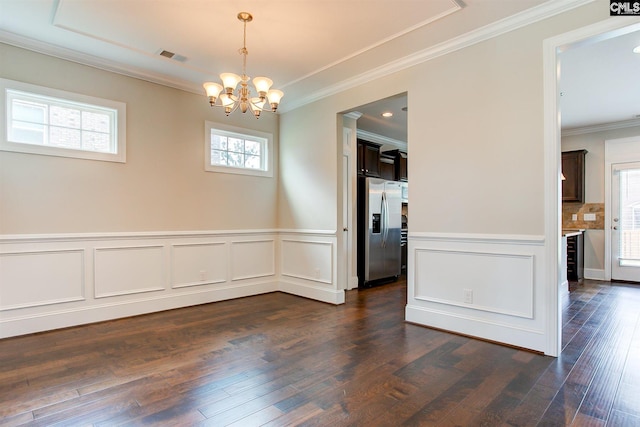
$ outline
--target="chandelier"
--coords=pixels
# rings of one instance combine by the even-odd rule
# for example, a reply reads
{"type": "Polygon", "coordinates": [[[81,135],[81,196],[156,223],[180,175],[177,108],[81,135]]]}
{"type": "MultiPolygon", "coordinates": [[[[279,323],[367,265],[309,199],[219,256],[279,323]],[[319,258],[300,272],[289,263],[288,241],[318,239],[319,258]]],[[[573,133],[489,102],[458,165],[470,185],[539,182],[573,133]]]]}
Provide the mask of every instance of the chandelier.
{"type": "Polygon", "coordinates": [[[243,46],[238,52],[243,56],[242,76],[232,73],[223,73],[219,75],[223,85],[212,82],[207,82],[203,84],[211,106],[223,107],[227,116],[237,109],[244,113],[250,109],[256,118],[259,118],[260,114],[263,110],[266,102],[268,102],[267,111],[275,112],[284,94],[281,90],[270,90],[271,85],[273,84],[272,80],[266,77],[257,77],[253,79],[253,84],[258,95],[255,97],[251,97],[251,90],[248,84],[251,79],[246,74],[246,66],[248,51],[246,47],[246,28],[247,22],[251,22],[253,18],[251,14],[247,12],[240,12],[237,16],[238,20],[243,22],[244,31],[243,46]],[[239,88],[236,87],[240,84],[239,88]]]}

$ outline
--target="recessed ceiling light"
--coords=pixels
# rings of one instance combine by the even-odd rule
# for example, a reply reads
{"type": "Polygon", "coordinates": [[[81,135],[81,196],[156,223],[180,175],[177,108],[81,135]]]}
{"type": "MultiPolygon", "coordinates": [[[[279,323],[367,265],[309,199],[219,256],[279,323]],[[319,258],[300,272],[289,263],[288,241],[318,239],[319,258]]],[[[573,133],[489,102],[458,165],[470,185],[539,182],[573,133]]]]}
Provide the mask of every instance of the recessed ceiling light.
{"type": "Polygon", "coordinates": [[[382,116],[383,117],[388,118],[393,116],[393,113],[391,112],[385,112],[381,114],[382,116]]]}
{"type": "Polygon", "coordinates": [[[634,53],[639,53],[640,55],[640,45],[638,46],[636,46],[633,50],[634,53]]]}

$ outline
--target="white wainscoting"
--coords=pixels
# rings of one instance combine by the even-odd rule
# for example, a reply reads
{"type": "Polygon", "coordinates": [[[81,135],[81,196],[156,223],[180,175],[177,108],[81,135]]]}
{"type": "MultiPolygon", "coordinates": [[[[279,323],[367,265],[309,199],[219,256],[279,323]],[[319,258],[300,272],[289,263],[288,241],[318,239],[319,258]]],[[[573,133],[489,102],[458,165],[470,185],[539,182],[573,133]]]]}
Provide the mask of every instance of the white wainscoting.
{"type": "Polygon", "coordinates": [[[424,233],[410,233],[408,240],[409,261],[408,282],[408,300],[406,310],[406,321],[539,351],[545,351],[545,313],[543,309],[547,290],[543,282],[544,274],[544,236],[471,235],[424,233]]]}
{"type": "Polygon", "coordinates": [[[122,233],[31,236],[0,236],[0,338],[192,305],[277,291],[276,255],[277,230],[252,230],[248,231],[145,233],[122,233]]]}
{"type": "Polygon", "coordinates": [[[73,301],[80,301],[85,300],[84,249],[61,249],[60,250],[18,251],[0,253],[0,311],[12,310],[73,301]]]}
{"type": "Polygon", "coordinates": [[[318,231],[282,231],[280,235],[280,290],[289,293],[334,304],[342,304],[345,300],[344,289],[337,284],[337,258],[336,251],[337,239],[334,233],[318,231]]]}
{"type": "Polygon", "coordinates": [[[123,295],[165,290],[164,263],[164,245],[147,246],[98,247],[94,249],[94,294],[95,298],[102,298],[123,295]]]}
{"type": "Polygon", "coordinates": [[[228,272],[226,267],[229,263],[229,259],[227,245],[223,242],[215,242],[211,242],[176,244],[171,245],[172,253],[171,259],[172,265],[171,287],[175,288],[208,285],[227,282],[228,278],[228,272]]]}
{"type": "Polygon", "coordinates": [[[0,338],[71,326],[275,291],[280,291],[335,304],[344,303],[344,291],[336,286],[336,239],[334,231],[309,231],[250,230],[244,231],[170,232],[0,236],[0,338]]]}
{"type": "Polygon", "coordinates": [[[473,252],[450,250],[417,249],[415,255],[416,260],[415,283],[415,299],[465,307],[472,307],[477,310],[528,318],[533,318],[533,255],[515,255],[504,253],[482,252],[473,252]],[[469,299],[465,301],[465,292],[469,294],[469,299]],[[446,282],[448,286],[439,286],[446,282]]]}
{"type": "Polygon", "coordinates": [[[236,241],[231,241],[231,280],[233,281],[271,276],[276,275],[275,266],[275,239],[271,239],[236,241]]]}

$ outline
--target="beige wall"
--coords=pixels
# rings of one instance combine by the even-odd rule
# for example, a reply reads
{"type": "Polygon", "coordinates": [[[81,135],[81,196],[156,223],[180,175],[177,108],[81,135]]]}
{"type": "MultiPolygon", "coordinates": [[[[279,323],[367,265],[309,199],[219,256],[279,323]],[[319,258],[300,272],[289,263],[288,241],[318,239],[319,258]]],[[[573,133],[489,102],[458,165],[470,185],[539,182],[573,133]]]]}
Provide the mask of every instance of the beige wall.
{"type": "Polygon", "coordinates": [[[282,197],[280,201],[280,218],[285,228],[335,229],[336,223],[336,162],[335,113],[404,91],[408,91],[408,135],[411,231],[428,232],[536,235],[544,235],[543,63],[543,40],[608,17],[602,11],[603,2],[597,2],[458,51],[281,115],[282,197]]]}
{"type": "Polygon", "coordinates": [[[526,36],[526,32],[520,31],[487,41],[427,63],[412,70],[409,94],[409,150],[411,229],[432,232],[509,234],[543,234],[543,195],[542,88],[541,42],[526,36]]]}
{"type": "Polygon", "coordinates": [[[193,94],[0,44],[0,77],[125,102],[127,106],[127,160],[125,164],[5,152],[0,152],[0,234],[31,234],[91,232],[262,229],[277,227],[277,172],[270,178],[204,172],[204,121],[209,120],[274,133],[274,153],[277,153],[278,129],[276,116],[266,114],[258,120],[249,115],[236,114],[228,118],[219,110],[211,110],[204,95],[193,94]]]}
{"type": "MultiPolygon", "coordinates": [[[[571,151],[585,148],[588,152],[585,158],[585,203],[605,203],[605,190],[604,186],[605,180],[605,140],[630,137],[640,135],[640,126],[632,127],[567,136],[563,136],[561,145],[562,151],[571,151]]],[[[604,262],[605,230],[586,230],[584,244],[584,265],[585,269],[605,270],[604,262]]]]}
{"type": "Polygon", "coordinates": [[[338,168],[337,164],[342,152],[342,141],[338,137],[342,132],[342,122],[338,120],[338,113],[348,111],[365,104],[406,91],[406,79],[401,73],[397,79],[390,77],[350,90],[280,115],[280,186],[279,213],[280,227],[286,229],[328,230],[336,231],[338,221],[338,203],[341,187],[338,183],[338,168]]]}
{"type": "MultiPolygon", "coordinates": [[[[555,153],[545,153],[545,131],[543,48],[545,40],[609,18],[605,1],[598,1],[470,46],[283,114],[280,121],[281,171],[279,217],[283,228],[336,230],[338,224],[340,187],[336,181],[338,150],[336,114],[405,91],[408,97],[409,227],[406,321],[444,329],[557,355],[560,348],[559,327],[554,308],[559,300],[548,291],[554,288],[549,272],[559,260],[548,259],[549,249],[558,245],[557,237],[547,241],[548,230],[555,227],[547,224],[545,182],[551,181],[545,174],[555,153]],[[465,299],[466,294],[472,295],[472,303],[465,299]]],[[[339,245],[338,258],[344,257],[339,245]]],[[[338,277],[338,288],[345,286],[338,277]]]]}

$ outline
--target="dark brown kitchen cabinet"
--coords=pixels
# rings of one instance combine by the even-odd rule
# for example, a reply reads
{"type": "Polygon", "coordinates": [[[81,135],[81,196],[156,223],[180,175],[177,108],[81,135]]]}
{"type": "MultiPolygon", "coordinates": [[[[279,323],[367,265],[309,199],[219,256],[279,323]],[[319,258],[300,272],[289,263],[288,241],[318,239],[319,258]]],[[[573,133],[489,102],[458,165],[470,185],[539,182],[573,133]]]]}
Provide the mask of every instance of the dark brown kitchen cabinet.
{"type": "Polygon", "coordinates": [[[567,237],[567,280],[576,281],[583,279],[584,265],[584,244],[583,233],[567,237]]]}
{"type": "Polygon", "coordinates": [[[395,157],[382,152],[380,155],[380,177],[387,180],[396,180],[396,176],[395,157]]]}
{"type": "Polygon", "coordinates": [[[393,180],[400,181],[407,181],[408,176],[407,167],[407,155],[405,152],[398,150],[390,150],[382,153],[382,155],[393,157],[394,161],[394,168],[395,168],[393,180]]]}
{"type": "Polygon", "coordinates": [[[398,150],[396,156],[396,180],[401,181],[407,181],[408,179],[407,158],[407,154],[398,150]]]}
{"type": "Polygon", "coordinates": [[[565,179],[562,182],[562,201],[567,202],[584,203],[585,197],[585,157],[588,150],[576,150],[574,151],[562,152],[562,173],[565,179]]]}
{"type": "Polygon", "coordinates": [[[380,145],[375,143],[359,139],[357,141],[357,163],[358,175],[376,177],[380,177],[380,145]]]}

